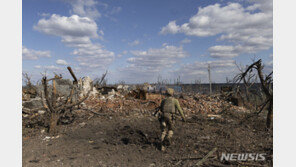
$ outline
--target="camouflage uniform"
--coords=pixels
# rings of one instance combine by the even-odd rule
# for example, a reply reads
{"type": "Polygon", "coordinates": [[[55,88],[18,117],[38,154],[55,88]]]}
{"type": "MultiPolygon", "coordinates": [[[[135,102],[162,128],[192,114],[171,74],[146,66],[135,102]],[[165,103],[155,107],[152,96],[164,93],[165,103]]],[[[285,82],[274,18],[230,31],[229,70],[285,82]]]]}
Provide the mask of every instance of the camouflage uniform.
{"type": "Polygon", "coordinates": [[[161,112],[160,119],[159,117],[161,132],[162,130],[161,139],[161,150],[164,151],[165,149],[163,145],[164,139],[167,138],[170,144],[173,133],[174,127],[173,123],[176,112],[175,110],[177,109],[181,116],[183,121],[185,121],[185,118],[183,112],[177,99],[171,97],[173,94],[173,89],[168,88],[170,89],[167,90],[167,94],[169,97],[163,100],[162,100],[160,108],[161,112]]]}

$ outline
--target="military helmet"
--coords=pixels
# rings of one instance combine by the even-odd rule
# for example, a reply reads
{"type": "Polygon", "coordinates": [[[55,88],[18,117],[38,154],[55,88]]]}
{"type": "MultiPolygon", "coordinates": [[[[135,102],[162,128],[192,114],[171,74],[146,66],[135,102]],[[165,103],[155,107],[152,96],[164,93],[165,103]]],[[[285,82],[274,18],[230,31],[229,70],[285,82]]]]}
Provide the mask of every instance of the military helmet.
{"type": "Polygon", "coordinates": [[[166,93],[171,96],[173,96],[174,92],[174,89],[170,88],[167,88],[166,93]]]}

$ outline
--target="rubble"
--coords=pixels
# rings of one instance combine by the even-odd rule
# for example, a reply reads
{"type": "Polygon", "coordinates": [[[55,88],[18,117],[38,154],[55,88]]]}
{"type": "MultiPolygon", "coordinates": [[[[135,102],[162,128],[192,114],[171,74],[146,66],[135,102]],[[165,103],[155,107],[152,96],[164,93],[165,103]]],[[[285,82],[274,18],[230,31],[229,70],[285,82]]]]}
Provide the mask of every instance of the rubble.
{"type": "MultiPolygon", "coordinates": [[[[146,114],[150,115],[154,113],[156,108],[160,105],[161,101],[165,96],[161,94],[157,93],[149,93],[146,91],[140,89],[136,89],[131,91],[124,96],[120,90],[123,87],[119,87],[118,92],[113,89],[107,89],[110,91],[104,95],[100,94],[100,90],[96,94],[95,98],[89,98],[79,106],[88,110],[97,111],[93,113],[120,113],[124,115],[137,114],[146,114]]],[[[183,93],[175,95],[178,100],[183,110],[185,115],[196,114],[207,114],[209,118],[214,119],[221,118],[219,114],[227,110],[235,111],[240,112],[248,112],[248,110],[241,106],[237,106],[230,102],[225,99],[219,95],[212,95],[192,94],[188,94],[183,93]]],[[[42,107],[42,102],[41,104],[40,98],[36,98],[22,104],[26,107],[31,106],[38,107],[42,107]]],[[[86,83],[91,83],[90,79],[84,79],[84,91],[89,90],[86,83]]],[[[45,111],[38,111],[37,114],[41,115],[45,113],[45,111]]],[[[22,116],[29,117],[27,112],[22,116]]]]}
{"type": "Polygon", "coordinates": [[[92,97],[97,97],[98,91],[93,87],[92,86],[93,82],[91,78],[88,76],[86,77],[85,77],[81,79],[78,81],[78,85],[81,90],[81,94],[80,92],[79,97],[82,97],[87,94],[90,89],[91,91],[89,96],[92,97]]]}
{"type": "Polygon", "coordinates": [[[28,85],[24,87],[23,86],[22,93],[22,97],[24,101],[24,99],[26,100],[30,100],[30,98],[34,98],[36,97],[38,93],[37,92],[37,87],[33,85],[29,84],[31,85],[28,85]]]}
{"type": "Polygon", "coordinates": [[[41,115],[45,113],[47,111],[42,110],[38,110],[38,114],[42,114],[41,115]]]}
{"type": "MultiPolygon", "coordinates": [[[[137,115],[152,115],[155,111],[156,108],[160,106],[161,100],[165,98],[164,92],[165,88],[145,84],[143,87],[132,85],[105,86],[94,88],[90,91],[91,98],[89,98],[79,105],[82,108],[71,114],[79,114],[79,118],[84,114],[87,118],[91,118],[93,114],[108,113],[118,113],[122,115],[128,115],[132,114],[137,115]],[[157,88],[159,88],[158,94],[157,92],[157,88]]],[[[196,93],[188,93],[176,92],[175,96],[179,101],[185,115],[196,114],[205,114],[212,119],[219,119],[221,118],[219,114],[225,111],[247,112],[249,111],[240,104],[238,99],[236,102],[230,99],[236,99],[232,96],[225,96],[225,94],[220,94],[208,95],[196,93]]],[[[79,95],[80,97],[87,93],[91,88],[93,82],[90,77],[85,77],[82,79],[78,80],[78,87],[81,93],[79,95]]],[[[40,97],[37,97],[28,101],[23,101],[23,107],[28,108],[39,108],[44,106],[40,97]]],[[[60,80],[57,83],[57,89],[70,88],[74,86],[70,80],[60,80]]],[[[39,117],[37,116],[45,115],[46,111],[44,110],[37,110],[36,114],[27,112],[23,113],[23,117],[31,119],[33,115],[39,117]]],[[[63,117],[62,123],[71,123],[75,117],[71,116],[70,117],[63,117]],[[70,119],[71,118],[70,122],[65,119],[70,119]]],[[[65,98],[65,95],[58,98],[65,98]]]]}
{"type": "MultiPolygon", "coordinates": [[[[152,114],[155,110],[155,108],[159,106],[162,99],[166,97],[163,95],[155,93],[148,93],[141,90],[137,89],[132,91],[126,96],[120,96],[117,91],[114,95],[110,93],[109,96],[102,96],[99,98],[90,100],[86,100],[86,104],[91,108],[102,112],[112,112],[119,113],[128,114],[132,112],[137,112],[143,114],[152,114]]],[[[247,112],[247,110],[243,107],[236,106],[224,99],[219,96],[213,96],[197,94],[186,94],[188,95],[182,94],[184,95],[177,95],[180,97],[176,99],[178,99],[182,108],[183,108],[185,114],[209,114],[216,115],[224,111],[229,110],[241,112],[247,112]]],[[[211,116],[218,118],[220,116],[211,116]]]]}
{"type": "Polygon", "coordinates": [[[123,92],[124,90],[124,92],[128,91],[129,87],[128,85],[118,85],[117,88],[118,91],[123,92]]]}
{"type": "Polygon", "coordinates": [[[22,100],[24,101],[22,103],[23,107],[30,109],[39,108],[43,107],[43,104],[40,97],[36,97],[36,98],[31,99],[27,101],[22,100]]]}
{"type": "Polygon", "coordinates": [[[109,93],[108,91],[108,96],[112,96],[113,94],[113,97],[116,93],[114,89],[112,89],[109,93]]]}

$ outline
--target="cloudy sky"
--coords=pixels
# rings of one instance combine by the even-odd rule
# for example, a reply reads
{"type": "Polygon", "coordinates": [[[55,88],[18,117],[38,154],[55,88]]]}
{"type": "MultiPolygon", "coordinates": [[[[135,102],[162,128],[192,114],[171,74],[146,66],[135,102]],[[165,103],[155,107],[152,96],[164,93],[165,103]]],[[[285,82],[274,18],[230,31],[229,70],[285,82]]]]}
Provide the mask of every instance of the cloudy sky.
{"type": "Polygon", "coordinates": [[[203,82],[208,82],[207,68],[209,63],[212,70],[212,80],[217,83],[225,81],[226,77],[231,78],[238,72],[235,63],[243,66],[251,63],[253,58],[262,59],[267,72],[272,70],[273,46],[273,19],[272,0],[234,0],[230,1],[222,0],[149,0],[143,1],[133,0],[23,0],[22,19],[23,36],[22,41],[23,72],[28,72],[36,82],[41,76],[41,72],[47,72],[47,74],[60,73],[66,78],[71,78],[65,68],[71,66],[78,77],[89,76],[93,78],[101,76],[104,71],[109,70],[108,80],[111,84],[123,80],[128,83],[155,82],[160,75],[162,79],[173,80],[180,76],[182,82],[189,83],[199,80],[203,82]]]}

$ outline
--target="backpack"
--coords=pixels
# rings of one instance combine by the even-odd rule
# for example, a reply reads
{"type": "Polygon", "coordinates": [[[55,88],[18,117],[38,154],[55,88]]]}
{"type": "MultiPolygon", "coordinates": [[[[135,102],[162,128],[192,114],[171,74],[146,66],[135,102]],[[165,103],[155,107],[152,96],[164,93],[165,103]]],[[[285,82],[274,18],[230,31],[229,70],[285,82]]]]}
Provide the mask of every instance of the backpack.
{"type": "Polygon", "coordinates": [[[164,99],[161,104],[161,112],[164,114],[169,113],[173,114],[175,113],[175,109],[174,100],[173,102],[174,98],[170,97],[165,99],[164,99]]]}

